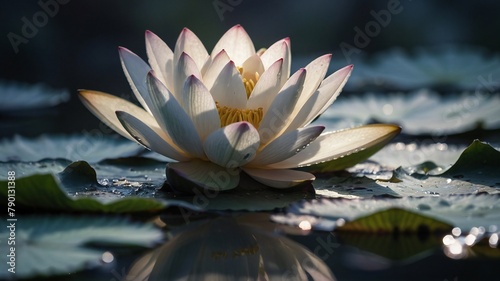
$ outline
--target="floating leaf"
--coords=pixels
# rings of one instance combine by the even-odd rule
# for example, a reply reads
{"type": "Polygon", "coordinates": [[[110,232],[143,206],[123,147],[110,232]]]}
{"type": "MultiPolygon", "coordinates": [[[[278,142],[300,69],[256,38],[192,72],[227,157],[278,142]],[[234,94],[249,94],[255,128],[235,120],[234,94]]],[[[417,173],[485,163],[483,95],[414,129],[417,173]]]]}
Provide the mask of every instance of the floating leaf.
{"type": "Polygon", "coordinates": [[[464,174],[474,174],[479,176],[477,177],[496,177],[496,179],[500,180],[500,176],[498,172],[500,167],[500,151],[497,150],[489,145],[478,140],[475,140],[461,155],[457,162],[442,175],[445,176],[451,176],[456,178],[464,174]]]}
{"type": "Polygon", "coordinates": [[[410,174],[403,169],[398,169],[394,171],[394,177],[398,182],[392,182],[382,183],[399,194],[412,196],[433,195],[442,195],[465,194],[485,192],[492,194],[499,193],[500,175],[498,171],[500,168],[500,152],[485,143],[475,140],[461,155],[457,162],[445,172],[439,175],[428,176],[423,174],[416,173],[410,174]]]}
{"type": "Polygon", "coordinates": [[[413,262],[432,254],[433,251],[441,246],[441,239],[435,236],[429,235],[420,235],[416,234],[402,235],[374,235],[370,233],[339,232],[335,234],[342,243],[355,247],[364,251],[370,252],[394,261],[404,261],[409,259],[413,262]]]}
{"type": "Polygon", "coordinates": [[[396,192],[380,184],[375,180],[365,177],[335,176],[329,178],[324,175],[320,175],[313,183],[317,195],[329,198],[344,198],[348,199],[363,198],[369,198],[378,196],[395,197],[393,198],[402,197],[396,192]]]}
{"type": "Polygon", "coordinates": [[[466,148],[466,146],[461,146],[451,145],[444,143],[435,143],[429,144],[412,142],[406,144],[402,142],[398,142],[387,145],[369,159],[387,167],[394,169],[402,166],[406,171],[411,170],[411,172],[419,172],[416,166],[425,162],[432,162],[441,169],[436,170],[436,172],[441,172],[449,168],[457,161],[461,154],[466,148]]]}
{"type": "MultiPolygon", "coordinates": [[[[71,161],[64,159],[45,159],[35,162],[16,162],[12,161],[6,162],[0,162],[0,169],[6,171],[14,171],[16,174],[16,178],[26,177],[31,175],[38,174],[45,174],[52,173],[54,174],[62,172],[67,166],[71,164],[71,161]]],[[[7,174],[3,172],[0,176],[0,180],[7,180],[7,174]]]]}
{"type": "Polygon", "coordinates": [[[446,87],[454,89],[477,90],[487,89],[491,90],[500,88],[500,84],[497,79],[500,74],[500,58],[498,54],[487,54],[484,49],[450,46],[441,46],[429,48],[418,48],[411,54],[400,49],[394,49],[376,55],[372,66],[367,65],[359,70],[355,83],[365,88],[369,85],[381,87],[388,89],[395,89],[405,90],[426,87],[446,87]]]}
{"type": "Polygon", "coordinates": [[[446,172],[439,174],[435,172],[444,170],[431,162],[425,162],[415,166],[406,168],[399,168],[394,171],[391,179],[373,179],[366,177],[351,177],[351,175],[320,174],[313,184],[318,195],[335,198],[368,198],[376,196],[388,196],[392,197],[411,196],[430,196],[466,194],[485,192],[491,194],[499,193],[500,175],[497,171],[500,167],[500,152],[489,145],[476,140],[467,148],[463,152],[455,164],[446,172]]]}
{"type": "MultiPolygon", "coordinates": [[[[95,171],[87,162],[81,161],[73,162],[61,172],[56,174],[36,174],[25,177],[16,177],[16,201],[24,207],[29,209],[36,208],[51,210],[69,210],[86,212],[106,212],[117,213],[157,211],[171,205],[184,207],[188,209],[197,210],[269,210],[285,207],[292,202],[306,198],[314,198],[314,190],[311,185],[301,186],[285,190],[276,190],[258,183],[243,174],[238,188],[231,191],[221,192],[202,190],[197,190],[194,195],[180,195],[167,190],[160,190],[165,180],[164,175],[165,164],[151,159],[139,158],[125,158],[105,161],[94,165],[95,171]],[[99,178],[96,179],[96,171],[99,178]]],[[[7,197],[7,188],[0,188],[0,197],[7,197]]],[[[7,177],[0,184],[6,187],[7,177]]],[[[9,165],[9,170],[18,171],[9,165]]],[[[61,165],[56,167],[61,170],[61,165]]]]}
{"type": "Polygon", "coordinates": [[[441,97],[435,92],[425,89],[407,93],[378,94],[370,93],[359,96],[352,96],[340,99],[332,106],[317,120],[318,124],[325,125],[327,129],[332,130],[363,125],[373,122],[392,123],[399,124],[403,129],[401,133],[415,135],[429,134],[439,136],[462,133],[479,128],[491,130],[500,128],[500,115],[498,111],[500,104],[500,93],[480,92],[465,93],[446,97],[441,97]]]}
{"type": "MultiPolygon", "coordinates": [[[[61,188],[61,181],[54,175],[48,173],[43,175],[33,175],[28,177],[16,179],[16,210],[23,210],[35,209],[65,211],[94,212],[117,213],[146,212],[154,212],[162,209],[169,205],[188,206],[196,210],[196,207],[187,205],[186,203],[174,201],[166,201],[150,198],[130,197],[118,199],[107,200],[108,202],[103,198],[69,197],[61,188]]],[[[0,194],[1,200],[7,200],[7,184],[5,180],[0,183],[4,188],[0,188],[0,194]]]]}
{"type": "Polygon", "coordinates": [[[391,208],[386,210],[376,212],[367,216],[358,218],[352,221],[347,222],[343,225],[337,227],[337,231],[362,232],[368,233],[389,234],[393,235],[410,234],[428,235],[432,233],[442,233],[450,230],[454,227],[448,224],[432,218],[399,208],[391,208]]]}
{"type": "MultiPolygon", "coordinates": [[[[14,171],[17,178],[25,177],[36,174],[45,174],[50,173],[56,175],[60,180],[66,192],[71,195],[90,196],[94,196],[110,198],[119,198],[129,195],[136,195],[146,197],[154,197],[157,191],[163,184],[165,180],[165,164],[151,159],[150,158],[124,158],[102,161],[91,166],[86,161],[77,161],[72,163],[67,160],[61,159],[47,159],[36,162],[8,162],[0,163],[0,167],[8,171],[14,171]]],[[[7,180],[7,174],[0,175],[0,180],[7,180]]]]}
{"type": "MultiPolygon", "coordinates": [[[[100,265],[102,256],[105,251],[102,246],[106,245],[115,247],[119,245],[126,246],[134,245],[148,247],[160,241],[163,236],[162,232],[151,224],[145,224],[135,223],[123,218],[112,217],[74,216],[60,215],[28,216],[18,216],[17,221],[13,223],[15,227],[15,246],[1,243],[0,247],[2,254],[0,260],[3,265],[8,264],[8,255],[11,251],[10,247],[15,247],[16,266],[15,271],[16,278],[25,278],[43,275],[59,275],[71,273],[100,265]],[[90,248],[85,245],[92,244],[99,244],[101,248],[90,248]]],[[[0,278],[7,279],[15,275],[3,269],[0,273],[0,278]]],[[[10,234],[5,227],[0,233],[1,240],[5,242],[10,234]]]]}
{"type": "Polygon", "coordinates": [[[31,111],[35,109],[52,107],[61,103],[69,100],[70,96],[67,90],[57,90],[51,89],[42,84],[31,85],[14,82],[10,82],[0,81],[0,90],[2,93],[2,101],[0,104],[0,112],[16,115],[20,113],[20,112],[31,111]]]}
{"type": "Polygon", "coordinates": [[[34,138],[28,138],[16,135],[12,138],[4,139],[0,141],[0,161],[21,161],[25,162],[32,161],[38,161],[44,159],[55,159],[60,158],[74,161],[79,160],[83,160],[94,163],[105,159],[134,156],[143,151],[144,149],[136,143],[117,136],[110,136],[83,134],[81,135],[44,135],[34,138]]]}
{"type": "Polygon", "coordinates": [[[479,195],[462,195],[442,197],[407,197],[395,199],[384,199],[380,198],[368,199],[323,199],[299,202],[291,205],[286,215],[275,215],[271,218],[277,222],[297,225],[303,220],[309,220],[313,228],[321,230],[333,230],[337,225],[339,219],[350,221],[376,213],[391,208],[397,208],[402,209],[431,217],[435,219],[448,222],[452,225],[467,230],[475,226],[489,227],[491,225],[496,225],[500,220],[500,195],[493,195],[481,194],[479,195]]]}

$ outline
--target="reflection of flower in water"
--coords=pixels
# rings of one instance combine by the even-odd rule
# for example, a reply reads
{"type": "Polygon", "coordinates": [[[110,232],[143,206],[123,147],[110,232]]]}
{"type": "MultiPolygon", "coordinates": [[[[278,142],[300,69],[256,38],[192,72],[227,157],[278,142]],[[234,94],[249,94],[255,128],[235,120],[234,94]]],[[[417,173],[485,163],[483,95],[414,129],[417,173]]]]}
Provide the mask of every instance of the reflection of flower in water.
{"type": "Polygon", "coordinates": [[[65,90],[57,90],[51,89],[42,84],[37,84],[33,85],[10,82],[2,82],[0,84],[0,112],[16,114],[22,111],[52,107],[69,100],[69,93],[65,90]]]}
{"type": "Polygon", "coordinates": [[[377,85],[393,89],[416,89],[422,87],[445,86],[455,89],[480,90],[490,90],[500,88],[500,59],[498,55],[493,56],[485,54],[484,50],[477,48],[444,46],[431,48],[423,48],[415,50],[414,54],[410,54],[398,49],[391,50],[377,55],[373,66],[367,65],[359,70],[358,74],[352,82],[359,87],[368,84],[377,85]]]}
{"type": "Polygon", "coordinates": [[[327,265],[318,257],[301,245],[285,237],[265,231],[257,227],[237,222],[235,218],[222,217],[194,226],[175,236],[169,241],[160,247],[137,260],[129,272],[126,280],[272,280],[336,280],[327,265]]]}

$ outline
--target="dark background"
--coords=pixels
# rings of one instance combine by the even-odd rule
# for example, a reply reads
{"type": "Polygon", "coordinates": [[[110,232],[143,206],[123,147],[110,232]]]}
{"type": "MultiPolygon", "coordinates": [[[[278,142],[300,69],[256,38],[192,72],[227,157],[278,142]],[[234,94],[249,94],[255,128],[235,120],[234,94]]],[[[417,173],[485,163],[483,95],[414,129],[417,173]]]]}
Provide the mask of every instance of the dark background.
{"type": "MultiPolygon", "coordinates": [[[[99,121],[82,106],[76,96],[77,89],[82,88],[105,91],[120,96],[130,95],[131,91],[121,69],[117,50],[117,46],[125,46],[145,59],[144,31],[149,29],[161,37],[172,48],[181,29],[186,26],[198,35],[209,52],[223,33],[235,24],[242,24],[251,37],[257,49],[268,46],[284,37],[291,37],[293,58],[333,53],[332,63],[341,66],[349,63],[339,47],[343,42],[354,46],[355,26],[363,30],[367,23],[374,20],[372,13],[387,9],[388,3],[400,3],[402,11],[392,15],[389,23],[360,50],[368,55],[394,47],[401,47],[408,50],[421,46],[450,45],[481,46],[489,52],[498,52],[500,48],[500,16],[500,1],[419,1],[415,0],[339,1],[326,0],[310,1],[254,1],[248,0],[168,1],[158,0],[146,1],[58,0],[42,0],[38,1],[3,1],[1,11],[0,80],[30,83],[43,83],[55,89],[67,89],[71,95],[70,102],[65,105],[57,121],[59,126],[47,128],[47,132],[57,131],[74,132],[97,127],[99,121]],[[19,45],[17,54],[9,39],[9,33],[22,36],[23,16],[33,24],[33,16],[43,11],[41,3],[57,3],[58,10],[26,42],[19,45]],[[221,9],[225,4],[230,9],[217,11],[215,4],[221,9]]],[[[3,136],[25,131],[14,129],[8,132],[1,132],[3,136]]]]}

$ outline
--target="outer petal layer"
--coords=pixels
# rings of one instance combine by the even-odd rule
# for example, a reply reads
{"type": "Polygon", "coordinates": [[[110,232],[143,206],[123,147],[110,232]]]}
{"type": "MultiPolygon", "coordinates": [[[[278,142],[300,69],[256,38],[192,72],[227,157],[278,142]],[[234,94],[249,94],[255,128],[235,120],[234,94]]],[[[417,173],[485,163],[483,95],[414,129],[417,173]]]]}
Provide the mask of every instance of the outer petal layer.
{"type": "Polygon", "coordinates": [[[302,90],[303,85],[306,75],[306,69],[299,69],[285,84],[269,107],[268,111],[264,113],[263,118],[259,126],[259,132],[261,139],[261,143],[265,145],[277,137],[287,128],[291,121],[292,116],[291,115],[302,90]]]}
{"type": "Polygon", "coordinates": [[[353,67],[354,66],[350,65],[339,70],[332,74],[324,80],[319,87],[299,111],[290,125],[287,130],[293,130],[307,125],[315,119],[320,114],[326,110],[335,100],[341,91],[352,71],[353,67]]]}
{"type": "Polygon", "coordinates": [[[280,88],[290,76],[291,60],[290,41],[288,37],[277,42],[272,45],[261,55],[261,59],[263,63],[265,69],[267,69],[274,63],[281,58],[283,61],[283,71],[281,77],[280,84],[280,88]]]}
{"type": "Polygon", "coordinates": [[[199,70],[201,71],[206,62],[209,57],[208,53],[206,49],[201,41],[190,29],[184,28],[179,36],[177,41],[175,47],[174,53],[175,61],[177,61],[182,53],[188,54],[193,60],[196,64],[199,70]]]}
{"type": "Polygon", "coordinates": [[[254,167],[264,166],[282,161],[289,158],[298,153],[321,134],[324,129],[323,126],[313,126],[305,128],[301,128],[282,135],[277,138],[261,150],[257,155],[248,165],[254,167]]]}
{"type": "Polygon", "coordinates": [[[225,50],[231,59],[235,62],[237,66],[242,66],[243,62],[249,57],[255,54],[255,48],[251,39],[241,25],[236,25],[228,30],[220,39],[215,46],[211,54],[212,58],[222,50],[225,50]]]}
{"type": "Polygon", "coordinates": [[[240,172],[236,169],[227,169],[210,162],[194,159],[192,161],[186,162],[168,163],[166,171],[167,179],[170,185],[177,190],[189,193],[194,193],[199,188],[217,191],[229,190],[234,188],[239,184],[240,172]]]}
{"type": "Polygon", "coordinates": [[[140,57],[126,48],[120,47],[119,52],[121,62],[123,70],[128,81],[132,89],[134,94],[140,103],[146,110],[150,112],[151,102],[151,98],[150,98],[146,83],[146,75],[151,69],[140,57]]]}
{"type": "Polygon", "coordinates": [[[108,126],[123,136],[134,141],[137,141],[123,128],[114,111],[124,111],[134,116],[139,119],[147,125],[151,127],[159,127],[152,115],[151,115],[143,109],[128,101],[112,95],[103,92],[88,90],[79,90],[79,96],[84,105],[95,115],[108,126]]]}
{"type": "Polygon", "coordinates": [[[178,102],[163,84],[151,73],[148,73],[147,82],[154,106],[153,113],[163,129],[167,132],[177,146],[193,157],[197,157],[203,159],[205,156],[203,151],[201,139],[193,123],[187,114],[178,102]]]}
{"type": "Polygon", "coordinates": [[[149,64],[156,74],[165,85],[171,92],[174,91],[174,81],[173,77],[174,57],[172,50],[168,46],[167,44],[151,31],[146,31],[146,48],[149,64]]]}
{"type": "Polygon", "coordinates": [[[188,77],[193,75],[198,78],[202,78],[200,72],[194,60],[186,53],[182,53],[180,56],[176,66],[174,70],[174,92],[171,92],[175,97],[180,104],[183,102],[182,93],[184,85],[188,77]]]}
{"type": "Polygon", "coordinates": [[[221,166],[231,168],[242,166],[252,160],[255,156],[260,143],[258,132],[249,122],[237,122],[219,129],[208,136],[203,144],[205,152],[209,160],[221,166]]]}
{"type": "Polygon", "coordinates": [[[344,130],[322,134],[305,149],[299,153],[284,161],[270,165],[270,167],[278,169],[284,169],[300,167],[324,162],[348,155],[375,145],[392,138],[400,132],[401,128],[395,125],[377,124],[372,124],[344,130]]]}
{"type": "Polygon", "coordinates": [[[166,135],[159,129],[151,128],[135,117],[125,112],[121,111],[117,111],[116,114],[118,118],[123,126],[131,136],[135,138],[136,141],[145,146],[145,147],[158,153],[178,161],[186,161],[190,159],[184,152],[180,151],[165,141],[166,135]],[[163,134],[163,137],[159,136],[163,134]]]}
{"type": "Polygon", "coordinates": [[[251,177],[257,181],[265,185],[276,188],[287,188],[299,185],[305,183],[313,181],[316,177],[312,174],[307,172],[292,170],[284,170],[262,169],[255,169],[243,167],[243,171],[251,177]]]}
{"type": "MultiPolygon", "coordinates": [[[[328,68],[331,58],[331,54],[320,57],[314,60],[305,67],[305,69],[307,72],[307,76],[304,82],[302,91],[293,111],[292,116],[293,120],[297,119],[297,116],[301,110],[317,89],[324,77],[328,68]]],[[[289,125],[285,132],[293,130],[299,127],[293,127],[289,125]]]]}

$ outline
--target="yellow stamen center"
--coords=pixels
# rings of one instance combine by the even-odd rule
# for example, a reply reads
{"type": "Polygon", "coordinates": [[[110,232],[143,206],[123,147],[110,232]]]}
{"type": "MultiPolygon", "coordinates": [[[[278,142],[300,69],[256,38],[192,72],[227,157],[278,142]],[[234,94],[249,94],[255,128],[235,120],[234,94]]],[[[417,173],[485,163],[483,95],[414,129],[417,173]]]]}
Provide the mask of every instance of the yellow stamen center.
{"type": "MultiPolygon", "coordinates": [[[[263,117],[263,110],[262,106],[257,109],[245,109],[233,108],[225,106],[221,106],[217,101],[216,106],[218,111],[221,123],[221,127],[223,127],[236,122],[246,121],[253,125],[257,129],[263,117]]],[[[252,75],[244,72],[242,67],[237,67],[242,77],[242,81],[245,87],[248,100],[260,76],[258,72],[256,72],[252,75]]]]}
{"type": "Polygon", "coordinates": [[[221,127],[223,127],[236,122],[246,121],[253,125],[256,128],[258,128],[263,116],[263,108],[253,109],[242,109],[232,108],[225,106],[220,106],[218,102],[216,102],[216,106],[218,111],[221,123],[221,127]]]}
{"type": "Polygon", "coordinates": [[[237,68],[240,73],[242,77],[242,81],[244,85],[247,95],[247,99],[249,98],[256,84],[260,77],[259,73],[257,72],[256,71],[253,75],[249,73],[244,73],[244,72],[242,67],[237,67],[237,68]]]}

